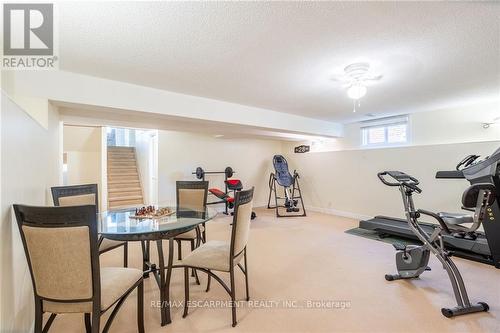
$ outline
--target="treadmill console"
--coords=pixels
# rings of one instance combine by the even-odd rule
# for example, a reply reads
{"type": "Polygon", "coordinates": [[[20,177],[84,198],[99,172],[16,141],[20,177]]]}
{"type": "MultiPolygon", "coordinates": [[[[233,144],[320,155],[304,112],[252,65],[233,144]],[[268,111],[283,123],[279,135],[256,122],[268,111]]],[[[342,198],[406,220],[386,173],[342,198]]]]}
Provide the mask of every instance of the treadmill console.
{"type": "Polygon", "coordinates": [[[466,168],[462,170],[464,175],[467,180],[471,181],[475,179],[486,177],[493,177],[498,176],[499,171],[500,167],[500,148],[498,148],[492,155],[487,157],[482,160],[477,162],[466,168]]]}
{"type": "Polygon", "coordinates": [[[435,178],[442,179],[462,179],[466,178],[469,181],[487,176],[495,177],[500,173],[500,147],[490,156],[488,156],[481,160],[479,160],[479,155],[469,155],[457,164],[456,170],[450,171],[437,171],[435,178]]]}

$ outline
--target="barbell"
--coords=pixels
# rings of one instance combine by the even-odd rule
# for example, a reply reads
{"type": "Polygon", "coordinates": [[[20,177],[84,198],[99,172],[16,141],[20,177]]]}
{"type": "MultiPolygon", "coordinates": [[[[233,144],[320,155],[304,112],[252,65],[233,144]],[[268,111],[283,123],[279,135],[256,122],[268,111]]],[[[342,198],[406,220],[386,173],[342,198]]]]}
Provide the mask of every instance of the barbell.
{"type": "Polygon", "coordinates": [[[192,174],[196,175],[196,178],[199,179],[204,179],[204,176],[207,174],[225,174],[226,178],[231,178],[235,172],[234,172],[232,168],[228,166],[229,167],[226,167],[224,171],[206,171],[201,167],[197,167],[195,172],[192,172],[192,174]]]}

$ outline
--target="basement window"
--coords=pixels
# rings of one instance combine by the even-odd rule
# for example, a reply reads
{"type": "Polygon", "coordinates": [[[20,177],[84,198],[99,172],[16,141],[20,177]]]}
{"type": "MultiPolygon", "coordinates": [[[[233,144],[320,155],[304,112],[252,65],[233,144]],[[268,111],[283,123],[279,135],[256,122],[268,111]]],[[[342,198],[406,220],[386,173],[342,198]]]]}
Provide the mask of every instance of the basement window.
{"type": "Polygon", "coordinates": [[[382,147],[402,145],[409,143],[409,119],[408,114],[404,116],[401,116],[385,118],[363,122],[361,124],[362,147],[382,147]]]}

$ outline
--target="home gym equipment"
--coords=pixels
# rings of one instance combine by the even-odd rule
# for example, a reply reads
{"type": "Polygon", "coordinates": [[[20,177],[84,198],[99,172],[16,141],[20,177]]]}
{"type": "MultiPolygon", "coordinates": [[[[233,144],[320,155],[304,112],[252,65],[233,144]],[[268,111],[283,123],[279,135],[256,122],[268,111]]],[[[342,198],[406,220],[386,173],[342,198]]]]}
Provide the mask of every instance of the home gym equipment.
{"type": "Polygon", "coordinates": [[[234,203],[234,199],[230,198],[228,193],[229,191],[227,183],[228,178],[232,177],[235,172],[232,168],[228,166],[224,171],[206,171],[201,167],[197,167],[192,174],[196,176],[197,179],[204,181],[206,175],[212,175],[223,174],[224,176],[225,190],[223,191],[219,189],[209,189],[209,192],[213,194],[221,200],[211,202],[207,202],[207,205],[221,204],[223,203],[225,205],[224,214],[229,215],[228,209],[233,207],[234,203]]]}
{"type": "MultiPolygon", "coordinates": [[[[227,202],[227,206],[230,210],[234,208],[234,202],[237,191],[241,191],[243,189],[243,185],[239,179],[226,179],[225,183],[227,190],[232,191],[233,195],[231,196],[227,193],[222,192],[220,189],[214,188],[209,189],[209,192],[221,199],[227,202]]],[[[251,216],[252,221],[257,217],[256,213],[252,211],[251,216]]],[[[233,215],[234,211],[229,214],[233,215]]]]}
{"type": "Polygon", "coordinates": [[[195,171],[191,174],[195,174],[197,179],[204,180],[205,180],[205,175],[208,174],[225,174],[226,181],[229,178],[231,178],[235,172],[234,172],[232,168],[228,166],[229,167],[226,167],[224,171],[212,171],[208,172],[206,171],[201,167],[197,167],[195,171]]]}
{"type": "MultiPolygon", "coordinates": [[[[408,226],[424,245],[418,246],[406,245],[396,245],[396,261],[398,274],[385,276],[386,281],[417,278],[426,270],[430,270],[427,266],[431,251],[441,263],[446,271],[451,282],[457,305],[453,308],[442,308],[441,311],[444,316],[449,318],[455,316],[478,312],[488,311],[490,306],[482,301],[472,305],[467,294],[465,284],[457,267],[451,259],[451,254],[444,249],[442,235],[451,233],[448,224],[443,221],[448,217],[420,209],[416,210],[413,200],[413,194],[423,192],[418,186],[419,182],[416,178],[399,171],[386,171],[378,173],[379,178],[386,186],[398,187],[401,194],[408,226]],[[438,224],[431,235],[422,229],[418,220],[421,215],[427,215],[437,220],[438,224]]],[[[488,219],[488,210],[495,199],[493,193],[495,186],[487,183],[471,185],[465,193],[462,200],[465,207],[475,206],[474,222],[488,219]]],[[[456,215],[453,222],[460,223],[464,222],[461,216],[456,215]]]]}
{"type": "Polygon", "coordinates": [[[462,170],[472,165],[480,156],[478,155],[468,155],[462,160],[457,164],[455,170],[451,171],[438,171],[436,174],[436,178],[447,179],[453,179],[464,178],[462,170]]]}
{"type": "Polygon", "coordinates": [[[430,251],[423,246],[411,245],[405,245],[398,243],[392,244],[396,250],[396,265],[398,273],[393,275],[385,274],[385,280],[390,281],[401,279],[418,278],[425,270],[432,270],[427,266],[428,264],[430,255],[430,251]]]}
{"type": "MultiPolygon", "coordinates": [[[[209,188],[208,191],[216,197],[220,199],[219,201],[208,202],[207,205],[220,204],[222,203],[225,204],[224,214],[228,215],[233,213],[232,211],[230,214],[229,209],[234,209],[235,192],[243,190],[243,185],[239,179],[227,179],[232,177],[236,173],[232,168],[227,166],[224,171],[206,171],[201,167],[197,167],[195,171],[191,173],[197,176],[195,177],[200,180],[205,180],[206,175],[220,174],[224,174],[225,180],[224,178],[225,190],[223,191],[217,188],[209,188]],[[232,196],[231,197],[230,192],[232,192],[232,196]]],[[[256,218],[256,213],[252,211],[251,218],[252,219],[256,218]]]]}
{"type": "MultiPolygon", "coordinates": [[[[435,178],[465,178],[472,184],[491,184],[496,188],[492,193],[496,200],[487,208],[488,218],[482,221],[484,232],[478,231],[479,225],[471,222],[474,218],[467,214],[441,214],[441,218],[448,226],[450,233],[442,235],[442,239],[445,249],[456,256],[495,266],[496,268],[500,268],[500,170],[500,147],[492,155],[481,160],[475,155],[470,155],[459,163],[455,171],[438,171],[435,178]],[[455,224],[458,220],[460,224],[466,223],[472,223],[470,227],[466,227],[455,224]]],[[[376,232],[380,237],[395,236],[410,239],[418,239],[409,227],[406,220],[383,216],[377,216],[371,219],[360,221],[359,228],[376,232]]],[[[420,223],[420,227],[428,234],[432,234],[436,228],[436,224],[420,223]]],[[[467,210],[474,210],[473,207],[463,207],[467,210]]]]}
{"type": "Polygon", "coordinates": [[[276,216],[279,217],[306,216],[306,212],[303,201],[299,181],[299,175],[295,169],[293,175],[290,174],[287,161],[282,155],[275,155],[273,158],[273,165],[276,173],[271,173],[269,179],[269,188],[270,188],[267,208],[272,209],[276,209],[276,216]],[[280,214],[279,209],[280,207],[284,207],[287,213],[296,213],[301,211],[298,205],[299,199],[302,212],[302,214],[280,214]],[[283,196],[278,196],[277,184],[283,188],[283,196]],[[271,206],[271,198],[274,193],[274,206],[271,206]],[[284,200],[284,204],[280,205],[277,200],[284,200]]]}

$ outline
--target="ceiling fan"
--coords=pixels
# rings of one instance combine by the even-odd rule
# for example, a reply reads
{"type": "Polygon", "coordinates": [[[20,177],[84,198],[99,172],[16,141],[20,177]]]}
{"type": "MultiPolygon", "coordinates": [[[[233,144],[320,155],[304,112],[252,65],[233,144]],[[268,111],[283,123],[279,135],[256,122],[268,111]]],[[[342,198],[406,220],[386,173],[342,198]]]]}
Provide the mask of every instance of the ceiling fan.
{"type": "Polygon", "coordinates": [[[347,93],[348,97],[354,100],[353,112],[356,112],[356,106],[359,107],[360,105],[360,99],[366,95],[367,91],[367,87],[370,83],[380,81],[384,76],[380,74],[374,74],[370,72],[370,64],[366,62],[359,62],[357,63],[353,63],[349,65],[344,68],[344,72],[340,75],[332,77],[332,80],[342,83],[343,87],[347,89],[347,93]]]}

